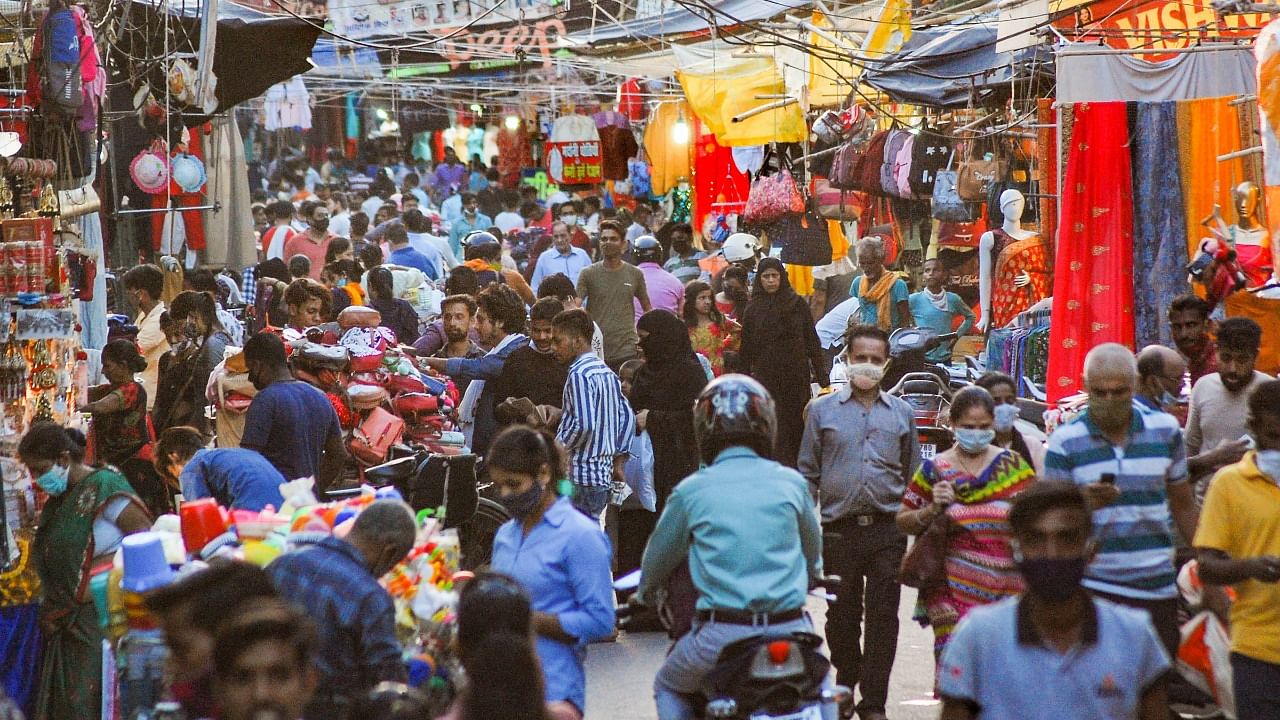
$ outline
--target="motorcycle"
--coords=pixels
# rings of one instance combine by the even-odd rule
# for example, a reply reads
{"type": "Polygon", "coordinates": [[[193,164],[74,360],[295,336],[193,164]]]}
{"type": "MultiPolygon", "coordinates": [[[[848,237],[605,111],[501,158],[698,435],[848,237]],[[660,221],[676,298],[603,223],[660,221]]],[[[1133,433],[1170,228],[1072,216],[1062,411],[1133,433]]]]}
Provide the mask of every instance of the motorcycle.
{"type": "MultiPolygon", "coordinates": [[[[833,720],[839,716],[839,707],[853,695],[845,686],[823,687],[831,663],[819,650],[823,642],[820,636],[807,632],[780,633],[764,629],[760,634],[747,637],[725,646],[721,651],[713,668],[703,680],[703,692],[688,699],[696,717],[719,720],[833,720]]],[[[639,570],[615,581],[615,589],[622,593],[632,590],[639,584],[639,570]]],[[[841,578],[829,575],[814,584],[825,592],[838,587],[841,578]]],[[[642,607],[633,603],[617,608],[618,619],[625,619],[642,607]]],[[[660,609],[659,617],[668,615],[660,609]]]]}

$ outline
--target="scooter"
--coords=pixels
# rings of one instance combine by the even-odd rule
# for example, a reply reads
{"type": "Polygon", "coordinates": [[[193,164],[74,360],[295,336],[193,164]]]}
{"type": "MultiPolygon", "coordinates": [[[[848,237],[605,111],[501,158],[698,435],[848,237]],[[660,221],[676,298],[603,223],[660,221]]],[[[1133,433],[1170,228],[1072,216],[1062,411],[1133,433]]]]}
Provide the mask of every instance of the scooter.
{"type": "Polygon", "coordinates": [[[927,327],[898,328],[890,335],[889,348],[890,359],[881,383],[882,389],[888,391],[898,385],[905,375],[916,373],[930,373],[938,378],[948,397],[951,395],[952,377],[947,367],[929,361],[927,357],[928,353],[945,344],[953,342],[958,338],[955,333],[939,334],[927,327]]]}
{"type": "MultiPolygon", "coordinates": [[[[816,634],[804,632],[781,633],[762,628],[760,634],[747,637],[724,647],[712,669],[703,680],[703,692],[688,699],[696,717],[719,720],[835,720],[839,715],[839,707],[851,697],[850,689],[843,686],[822,687],[831,663],[819,650],[824,640],[816,634]]],[[[620,592],[628,592],[639,585],[639,570],[616,580],[614,587],[620,592]]],[[[829,576],[814,583],[825,592],[838,588],[841,578],[829,576]]],[[[618,619],[628,618],[638,607],[634,602],[617,608],[618,619]]],[[[668,614],[659,609],[659,616],[666,618],[668,614]]]]}
{"type": "Polygon", "coordinates": [[[955,443],[950,417],[951,395],[950,391],[935,374],[927,372],[914,372],[902,376],[896,385],[887,390],[888,394],[901,398],[912,407],[917,431],[921,459],[932,459],[935,455],[948,449],[955,443]]]}

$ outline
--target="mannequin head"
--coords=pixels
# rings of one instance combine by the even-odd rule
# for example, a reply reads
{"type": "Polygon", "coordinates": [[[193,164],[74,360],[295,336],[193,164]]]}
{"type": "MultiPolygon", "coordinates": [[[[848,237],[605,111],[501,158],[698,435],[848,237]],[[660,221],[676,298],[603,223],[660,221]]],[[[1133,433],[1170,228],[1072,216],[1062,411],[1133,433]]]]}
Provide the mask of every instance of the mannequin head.
{"type": "Polygon", "coordinates": [[[1237,216],[1237,224],[1244,228],[1252,228],[1256,222],[1260,191],[1256,184],[1250,181],[1246,181],[1237,185],[1232,192],[1233,203],[1237,216]]]}
{"type": "Polygon", "coordinates": [[[1020,222],[1025,208],[1025,199],[1022,193],[1015,189],[1007,189],[1000,194],[999,205],[1006,222],[1020,222]]]}

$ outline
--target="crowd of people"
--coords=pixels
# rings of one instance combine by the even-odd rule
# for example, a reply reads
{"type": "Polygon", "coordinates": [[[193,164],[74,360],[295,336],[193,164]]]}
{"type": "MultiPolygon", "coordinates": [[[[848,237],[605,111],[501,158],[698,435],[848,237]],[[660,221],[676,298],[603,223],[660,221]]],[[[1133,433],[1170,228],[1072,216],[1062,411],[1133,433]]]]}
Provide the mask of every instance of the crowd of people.
{"type": "MultiPolygon", "coordinates": [[[[1021,417],[1015,379],[990,372],[950,398],[954,447],[922,459],[913,408],[882,388],[893,329],[921,324],[945,333],[974,326],[974,314],[947,287],[947,268],[931,260],[914,294],[873,237],[851,247],[846,283],[831,277],[808,303],[790,286],[785,266],[745,232],[715,244],[641,203],[633,213],[602,208],[594,197],[540,202],[532,188],[503,188],[451,156],[431,174],[377,172],[366,194],[340,192],[341,158],[260,209],[261,262],[235,279],[198,270],[167,304],[164,270],[140,264],[121,278],[135,310],[136,335],[108,343],[89,405],[97,466],[85,465],[86,437],[48,422],[33,425],[17,454],[47,498],[33,550],[43,586],[44,659],[36,718],[96,718],[102,690],[101,628],[84,590],[91,571],[172,506],[173,492],[237,509],[280,507],[282,483],[312,477],[318,490],[339,486],[350,467],[345,438],[353,424],[341,391],[301,380],[288,359],[289,342],[314,336],[347,308],[373,307],[398,344],[463,390],[459,419],[497,500],[510,516],[493,542],[491,568],[461,589],[457,645],[469,681],[446,718],[580,718],[586,710],[586,646],[616,636],[614,578],[641,568],[638,604],[672,603],[674,645],[653,685],[661,720],[694,717],[690,702],[723,647],[758,631],[813,631],[805,598],[824,573],[841,577],[824,626],[835,682],[857,691],[842,717],[887,718],[905,566],[934,547],[938,568],[918,592],[918,621],[932,628],[942,718],[1168,717],[1168,683],[1179,642],[1178,563],[1196,557],[1206,603],[1231,629],[1236,714],[1243,720],[1280,717],[1280,489],[1280,381],[1254,370],[1263,339],[1256,323],[1238,317],[1214,323],[1208,303],[1188,295],[1167,309],[1176,349],[1097,346],[1085,361],[1085,409],[1047,434],[1021,417]],[[238,414],[223,385],[236,365],[247,377],[238,414]]],[[[379,706],[413,700],[390,597],[378,580],[404,559],[414,543],[415,515],[402,501],[382,498],[359,514],[349,533],[292,549],[265,568],[223,560],[147,596],[172,655],[172,695],[190,718],[381,718],[379,706]]]]}

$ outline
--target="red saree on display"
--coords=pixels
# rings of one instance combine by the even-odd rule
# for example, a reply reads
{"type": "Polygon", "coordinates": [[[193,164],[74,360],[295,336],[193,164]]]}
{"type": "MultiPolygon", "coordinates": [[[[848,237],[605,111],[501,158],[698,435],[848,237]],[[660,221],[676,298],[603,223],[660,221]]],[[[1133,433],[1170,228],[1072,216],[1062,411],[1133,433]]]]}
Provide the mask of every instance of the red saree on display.
{"type": "Polygon", "coordinates": [[[1102,343],[1116,342],[1132,346],[1134,334],[1132,275],[1132,187],[1126,104],[1118,102],[1076,104],[1063,187],[1062,211],[1056,255],[1047,391],[1049,403],[1075,392],[1080,386],[1084,358],[1090,348],[1102,343]]]}

